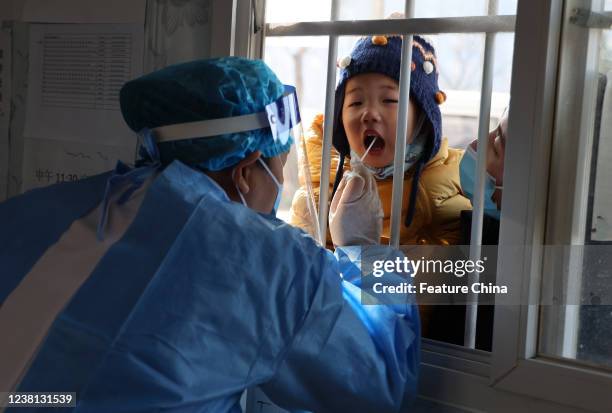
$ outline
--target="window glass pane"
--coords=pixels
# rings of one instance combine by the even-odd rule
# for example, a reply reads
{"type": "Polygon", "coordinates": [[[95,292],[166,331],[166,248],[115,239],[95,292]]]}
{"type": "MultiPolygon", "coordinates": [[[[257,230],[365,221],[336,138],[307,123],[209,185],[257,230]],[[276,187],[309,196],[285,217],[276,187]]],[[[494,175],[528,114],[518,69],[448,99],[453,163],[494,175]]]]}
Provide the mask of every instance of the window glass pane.
{"type": "MultiPolygon", "coordinates": [[[[574,191],[577,195],[574,208],[570,207],[569,219],[564,223],[555,222],[558,228],[571,232],[573,245],[561,248],[549,248],[546,254],[547,260],[550,264],[545,267],[543,292],[554,297],[553,305],[541,307],[541,331],[538,351],[543,355],[571,359],[592,365],[612,367],[612,187],[610,183],[612,179],[612,30],[599,30],[581,31],[570,25],[565,28],[567,45],[560,48],[582,59],[570,59],[561,64],[560,73],[559,92],[577,89],[582,95],[582,103],[566,102],[557,104],[558,118],[563,116],[565,104],[571,108],[571,121],[579,126],[578,137],[565,135],[563,130],[557,127],[554,145],[561,146],[564,141],[579,139],[578,144],[578,166],[574,191]],[[575,61],[581,61],[583,66],[576,66],[575,61]]],[[[551,206],[552,211],[563,210],[563,206],[551,206]]],[[[552,183],[551,194],[555,187],[564,183],[552,183]]],[[[607,0],[605,6],[609,10],[612,2],[607,0]]],[[[572,191],[571,183],[564,189],[572,191]]],[[[557,125],[564,120],[557,119],[557,125]]]]}
{"type": "Polygon", "coordinates": [[[612,69],[612,30],[604,30],[602,34],[601,40],[600,53],[600,63],[599,61],[600,68],[599,73],[604,74],[610,72],[612,69]]]}
{"type": "Polygon", "coordinates": [[[517,4],[518,0],[499,0],[498,3],[498,14],[503,15],[511,15],[516,14],[517,8],[517,4]]]}
{"type": "Polygon", "coordinates": [[[452,0],[421,0],[416,2],[415,11],[415,17],[445,17],[470,16],[487,15],[487,6],[488,2],[485,0],[475,0],[464,2],[459,2],[452,0]]]}
{"type": "MultiPolygon", "coordinates": [[[[415,17],[423,18],[444,17],[475,16],[482,16],[487,15],[488,0],[482,0],[459,1],[453,0],[417,0],[415,7],[415,17]]],[[[403,12],[405,8],[405,0],[340,0],[340,19],[345,20],[379,19],[387,17],[394,12],[403,12]]],[[[500,0],[498,3],[498,10],[499,14],[516,14],[517,0],[500,0]]]]}
{"type": "MultiPolygon", "coordinates": [[[[436,48],[440,69],[439,86],[447,95],[447,101],[440,107],[443,117],[443,132],[452,147],[464,147],[477,136],[484,40],[484,36],[480,34],[447,35],[429,36],[436,48]]],[[[306,127],[316,114],[324,112],[327,56],[328,41],[326,37],[271,37],[266,39],[265,60],[280,77],[282,81],[297,85],[298,93],[303,117],[306,127]]],[[[509,101],[509,97],[514,37],[513,33],[499,33],[496,38],[496,47],[494,63],[493,95],[491,113],[491,128],[495,127],[509,101]]],[[[349,55],[357,37],[348,36],[339,38],[338,57],[349,55]]]]}
{"type": "MultiPolygon", "coordinates": [[[[274,71],[282,82],[296,87],[304,132],[308,129],[316,114],[324,111],[326,75],[327,65],[328,38],[324,36],[316,37],[268,37],[265,43],[264,60],[274,71]]],[[[295,193],[299,186],[297,173],[284,176],[283,193],[277,216],[289,223],[291,204],[295,193]]],[[[294,147],[290,154],[286,164],[288,170],[297,172],[297,152],[294,147]]]]}
{"type": "MultiPolygon", "coordinates": [[[[439,86],[447,95],[447,101],[440,106],[443,124],[443,134],[448,140],[451,147],[463,148],[477,137],[484,40],[483,34],[445,35],[429,36],[436,48],[440,69],[439,86]]],[[[307,129],[316,115],[324,112],[328,38],[320,37],[270,37],[266,39],[264,60],[277,73],[282,81],[296,86],[300,105],[304,128],[307,129]]],[[[491,116],[491,130],[495,127],[509,102],[509,96],[513,49],[514,35],[506,33],[497,34],[491,116]]],[[[339,39],[338,54],[339,58],[349,54],[358,37],[346,36],[339,39]]],[[[289,201],[294,194],[288,191],[295,186],[288,184],[285,189],[286,193],[281,208],[290,206],[289,201]]]]}
{"type": "MultiPolygon", "coordinates": [[[[484,34],[446,34],[431,37],[436,47],[440,69],[439,85],[447,94],[447,100],[440,108],[443,118],[443,132],[452,147],[465,148],[470,141],[477,138],[478,128],[478,119],[480,104],[480,92],[482,81],[482,69],[484,54],[484,34]]],[[[491,113],[491,129],[495,127],[509,102],[509,97],[512,63],[512,54],[515,34],[509,33],[496,34],[494,61],[493,90],[491,113]]]]}
{"type": "MultiPolygon", "coordinates": [[[[325,21],[330,20],[331,0],[312,0],[308,2],[301,0],[266,0],[266,22],[271,23],[309,21],[325,21]]],[[[481,16],[487,15],[488,0],[482,0],[458,1],[454,0],[417,0],[415,7],[415,17],[425,18],[440,17],[481,16]]],[[[403,12],[405,8],[405,0],[338,0],[340,4],[339,15],[340,20],[382,19],[395,12],[403,12]]],[[[498,0],[498,14],[516,14],[517,0],[498,0]]]]}
{"type": "MultiPolygon", "coordinates": [[[[472,141],[477,138],[485,38],[483,33],[469,34],[447,34],[427,36],[436,49],[438,66],[440,71],[439,86],[447,95],[446,101],[441,105],[443,137],[447,138],[450,147],[464,149],[472,141]]],[[[265,38],[264,59],[284,83],[292,84],[297,88],[303,127],[307,133],[316,115],[322,114],[325,108],[328,38],[324,36],[314,37],[274,37],[265,38]]],[[[496,35],[493,75],[493,89],[490,130],[494,129],[508,104],[511,78],[514,38],[514,33],[501,33],[496,35]]],[[[403,2],[393,1],[369,2],[358,8],[352,1],[350,7],[341,8],[341,19],[381,18],[403,8],[403,2]]],[[[432,1],[428,4],[436,10],[432,11],[423,8],[421,17],[482,14],[487,2],[478,0],[468,7],[457,7],[457,2],[432,1]]],[[[292,213],[291,208],[296,191],[301,187],[297,177],[285,176],[284,192],[278,216],[291,222],[292,213]]],[[[358,37],[354,36],[343,36],[338,38],[338,60],[349,55],[358,37]]],[[[295,14],[290,2],[276,4],[275,21],[289,22],[295,14]]],[[[516,1],[500,1],[501,13],[514,13],[512,7],[516,8],[516,1]]],[[[490,322],[486,329],[485,335],[491,335],[492,326],[490,322]]],[[[298,162],[294,152],[287,162],[298,162]]],[[[463,318],[456,323],[461,330],[463,318]]],[[[463,311],[463,307],[456,306],[457,313],[463,311]]],[[[462,221],[462,228],[469,228],[469,221],[464,226],[462,221]]],[[[492,308],[488,308],[489,314],[492,321],[492,308]]],[[[318,194],[318,179],[316,179],[316,191],[318,194]]],[[[469,239],[469,235],[463,235],[462,239],[469,239]]],[[[470,232],[462,229],[462,234],[470,232]]],[[[499,222],[492,219],[498,227],[499,222]]],[[[461,219],[457,211],[457,220],[461,219]]]]}
{"type": "Polygon", "coordinates": [[[587,216],[587,229],[590,233],[587,237],[583,267],[581,299],[585,305],[581,306],[578,318],[578,339],[576,355],[577,359],[612,367],[612,187],[610,183],[612,179],[612,30],[606,30],[601,33],[601,43],[598,75],[597,112],[595,118],[594,138],[589,193],[590,204],[587,216]]]}
{"type": "Polygon", "coordinates": [[[331,0],[311,0],[307,1],[301,0],[266,0],[265,19],[266,23],[278,23],[308,21],[328,21],[330,18],[331,4],[331,0]]]}

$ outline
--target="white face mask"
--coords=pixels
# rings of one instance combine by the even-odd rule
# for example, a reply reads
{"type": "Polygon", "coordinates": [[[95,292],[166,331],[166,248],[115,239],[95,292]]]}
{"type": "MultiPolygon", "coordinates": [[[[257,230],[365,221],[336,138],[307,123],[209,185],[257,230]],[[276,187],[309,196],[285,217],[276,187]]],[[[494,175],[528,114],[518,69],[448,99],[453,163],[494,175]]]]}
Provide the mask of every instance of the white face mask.
{"type": "MultiPolygon", "coordinates": [[[[275,184],[277,188],[277,192],[275,202],[271,214],[274,216],[276,216],[281,199],[283,189],[283,185],[279,183],[278,179],[276,177],[262,159],[258,158],[259,162],[266,171],[271,178],[275,184]]],[[[248,208],[249,207],[243,195],[240,191],[237,185],[235,183],[235,187],[237,191],[242,203],[248,208]]],[[[235,172],[235,168],[232,174],[233,176],[235,172]]]]}

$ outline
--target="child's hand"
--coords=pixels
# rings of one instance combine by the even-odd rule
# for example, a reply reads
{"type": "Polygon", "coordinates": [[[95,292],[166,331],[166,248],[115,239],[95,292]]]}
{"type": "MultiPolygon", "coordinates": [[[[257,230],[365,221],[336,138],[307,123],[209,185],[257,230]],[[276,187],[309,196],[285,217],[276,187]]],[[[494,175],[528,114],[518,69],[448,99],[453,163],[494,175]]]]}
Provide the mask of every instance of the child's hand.
{"type": "Polygon", "coordinates": [[[376,182],[371,172],[367,170],[361,162],[351,162],[352,170],[346,172],[341,181],[331,203],[329,215],[329,227],[333,243],[337,246],[360,245],[374,245],[379,243],[382,230],[382,224],[383,212],[376,182]]]}

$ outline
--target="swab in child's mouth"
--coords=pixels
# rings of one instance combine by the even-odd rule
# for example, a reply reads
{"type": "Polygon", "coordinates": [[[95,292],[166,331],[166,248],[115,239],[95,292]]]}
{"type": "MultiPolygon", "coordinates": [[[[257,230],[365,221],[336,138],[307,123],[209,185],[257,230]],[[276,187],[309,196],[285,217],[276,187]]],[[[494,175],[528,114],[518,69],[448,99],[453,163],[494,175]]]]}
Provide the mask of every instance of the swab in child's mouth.
{"type": "Polygon", "coordinates": [[[374,138],[367,149],[363,156],[360,159],[361,163],[364,160],[368,153],[374,145],[374,144],[378,138],[375,135],[374,138]]]}

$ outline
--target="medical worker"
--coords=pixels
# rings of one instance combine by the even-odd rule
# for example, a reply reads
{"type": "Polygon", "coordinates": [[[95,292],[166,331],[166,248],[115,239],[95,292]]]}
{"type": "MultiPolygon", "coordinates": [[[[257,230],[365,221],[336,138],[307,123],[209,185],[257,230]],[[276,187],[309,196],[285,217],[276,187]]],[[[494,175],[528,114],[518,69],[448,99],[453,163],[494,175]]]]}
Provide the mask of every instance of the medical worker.
{"type": "MultiPolygon", "coordinates": [[[[300,123],[295,92],[283,86],[264,62],[235,58],[224,58],[174,65],[126,83],[120,92],[121,110],[128,125],[141,136],[141,158],[134,168],[120,162],[114,171],[79,181],[34,190],[0,204],[0,367],[0,392],[76,392],[76,404],[67,410],[78,412],[239,412],[241,392],[259,384],[271,399],[285,408],[321,412],[397,412],[415,396],[419,355],[419,319],[414,306],[362,305],[353,261],[338,252],[335,257],[305,233],[274,218],[283,182],[282,168],[300,123]]],[[[335,209],[341,218],[342,204],[335,209]]]]}

